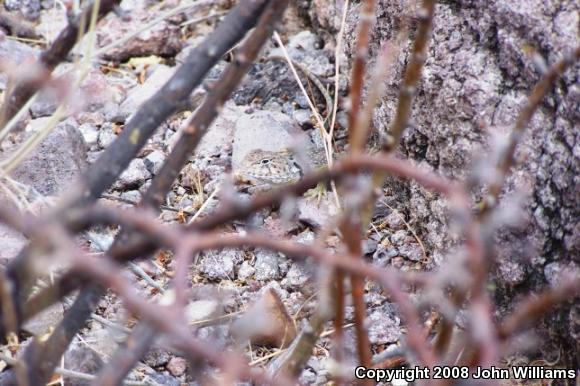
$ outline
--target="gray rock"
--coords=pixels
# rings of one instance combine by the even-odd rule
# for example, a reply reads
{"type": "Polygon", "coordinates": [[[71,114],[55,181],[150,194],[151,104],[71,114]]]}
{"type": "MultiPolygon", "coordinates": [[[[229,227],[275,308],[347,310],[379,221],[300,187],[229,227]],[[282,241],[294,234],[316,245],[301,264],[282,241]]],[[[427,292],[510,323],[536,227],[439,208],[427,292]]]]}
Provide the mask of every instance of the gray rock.
{"type": "Polygon", "coordinates": [[[87,342],[91,342],[91,347],[98,352],[108,357],[111,357],[117,349],[120,343],[126,340],[127,334],[115,329],[97,324],[93,324],[89,331],[85,334],[84,338],[87,342]]]}
{"type": "Polygon", "coordinates": [[[398,247],[399,254],[404,257],[412,261],[419,261],[423,260],[423,253],[421,248],[419,244],[415,243],[406,243],[398,247]]]}
{"type": "Polygon", "coordinates": [[[41,336],[49,332],[61,321],[63,317],[64,311],[62,303],[57,302],[33,317],[31,319],[27,320],[23,327],[24,330],[32,334],[37,336],[41,336]]]}
{"type": "Polygon", "coordinates": [[[0,224],[0,260],[6,260],[15,257],[26,244],[27,240],[24,236],[3,224],[0,224]]]}
{"type": "Polygon", "coordinates": [[[142,195],[141,194],[138,190],[131,190],[133,191],[128,191],[122,192],[121,197],[123,199],[129,200],[135,203],[138,203],[141,199],[142,195]]]}
{"type": "MultiPolygon", "coordinates": [[[[25,44],[12,39],[0,38],[0,58],[6,61],[6,65],[20,66],[21,69],[25,68],[26,64],[34,63],[41,52],[37,49],[25,44]]],[[[7,74],[4,70],[0,74],[0,90],[6,90],[7,74]]]]}
{"type": "Polygon", "coordinates": [[[121,175],[118,179],[113,186],[114,189],[122,190],[123,189],[132,189],[137,187],[143,184],[147,179],[151,178],[151,175],[147,169],[143,159],[138,158],[133,160],[132,160],[127,168],[121,175]]]}
{"type": "Polygon", "coordinates": [[[544,274],[549,283],[553,287],[557,287],[561,282],[564,277],[573,278],[571,279],[580,280],[580,266],[573,262],[567,264],[562,262],[552,262],[554,263],[547,264],[544,269],[544,274]]]}
{"type": "Polygon", "coordinates": [[[306,126],[311,126],[312,124],[311,118],[312,114],[310,110],[306,109],[299,109],[294,111],[292,115],[293,117],[299,125],[303,127],[306,126]]]}
{"type": "Polygon", "coordinates": [[[283,282],[283,283],[287,288],[295,290],[300,289],[307,283],[310,277],[310,273],[303,263],[299,262],[294,262],[291,266],[283,282]]]}
{"type": "Polygon", "coordinates": [[[377,249],[378,243],[376,240],[370,239],[364,239],[363,242],[362,247],[362,251],[364,255],[368,255],[375,252],[377,249]]]}
{"type": "Polygon", "coordinates": [[[115,133],[112,125],[108,124],[100,128],[98,139],[98,144],[100,148],[104,149],[108,147],[116,138],[117,137],[115,133]]]}
{"type": "Polygon", "coordinates": [[[368,322],[369,324],[369,339],[372,344],[384,344],[398,341],[402,333],[400,323],[400,319],[396,314],[392,305],[386,303],[386,305],[377,309],[370,314],[368,322]]]}
{"type": "MultiPolygon", "coordinates": [[[[71,184],[86,166],[87,149],[82,136],[77,127],[76,122],[68,120],[57,126],[15,170],[12,175],[16,180],[32,187],[42,194],[47,195],[55,195],[63,189],[70,189],[71,184]]],[[[33,120],[30,125],[35,125],[33,120]]]]}
{"type": "Polygon", "coordinates": [[[121,103],[116,120],[123,122],[129,119],[130,116],[135,113],[142,104],[156,93],[169,79],[175,73],[175,68],[172,68],[165,65],[157,65],[155,69],[143,84],[137,85],[129,91],[125,100],[121,103]]]}
{"type": "Polygon", "coordinates": [[[167,364],[171,358],[170,352],[164,349],[160,348],[154,348],[148,352],[143,359],[146,364],[151,367],[156,368],[163,366],[167,364]]]}
{"type": "Polygon", "coordinates": [[[333,217],[338,214],[338,209],[336,206],[332,193],[328,192],[318,203],[317,197],[302,198],[298,200],[298,214],[299,220],[315,227],[319,227],[328,222],[333,217]]]}
{"type": "MultiPolygon", "coordinates": [[[[64,354],[64,367],[70,370],[80,372],[86,374],[96,374],[103,367],[104,363],[103,361],[97,353],[79,342],[80,341],[75,340],[64,354]]],[[[63,377],[65,384],[73,386],[84,386],[88,385],[88,381],[81,380],[74,378],[63,377]]]]}
{"type": "Polygon", "coordinates": [[[256,260],[254,265],[255,271],[255,278],[262,281],[276,279],[280,277],[279,268],[279,258],[278,253],[261,249],[257,249],[255,252],[256,260]]]}
{"type": "Polygon", "coordinates": [[[198,300],[188,304],[186,311],[186,316],[187,320],[191,323],[206,320],[217,315],[221,312],[221,307],[219,303],[215,300],[198,300]]]}
{"type": "Polygon", "coordinates": [[[152,373],[148,376],[157,384],[167,386],[181,386],[183,383],[178,379],[168,374],[157,372],[152,373]]]}
{"type": "MultiPolygon", "coordinates": [[[[248,153],[254,150],[258,149],[270,151],[279,151],[291,148],[299,144],[300,139],[300,131],[295,125],[293,120],[289,117],[279,112],[261,111],[256,111],[250,114],[243,114],[237,121],[235,127],[234,139],[232,157],[232,167],[236,171],[241,162],[248,153]]],[[[308,140],[303,135],[302,140],[308,140]]]]}
{"type": "Polygon", "coordinates": [[[249,279],[253,276],[256,271],[256,270],[248,261],[244,261],[241,265],[238,271],[238,278],[241,280],[245,280],[249,279]]]}
{"type": "MultiPolygon", "coordinates": [[[[327,57],[323,55],[319,49],[319,38],[310,31],[305,30],[291,37],[286,45],[287,52],[291,58],[307,68],[312,73],[320,77],[327,77],[332,76],[334,68],[327,57]]],[[[269,56],[274,56],[278,57],[283,56],[282,48],[275,48],[270,52],[269,56]]]]}
{"type": "Polygon", "coordinates": [[[403,245],[407,237],[407,232],[404,230],[400,230],[395,232],[391,235],[390,239],[393,245],[398,246],[399,246],[403,245]]]}
{"type": "Polygon", "coordinates": [[[390,230],[397,231],[395,230],[400,230],[405,228],[404,218],[403,214],[396,210],[394,210],[386,216],[385,220],[390,230]]]}
{"type": "Polygon", "coordinates": [[[184,374],[187,369],[188,361],[185,359],[181,357],[174,357],[172,358],[171,358],[167,365],[167,369],[173,376],[178,377],[184,374]]]}
{"type": "Polygon", "coordinates": [[[88,240],[90,241],[92,250],[96,252],[106,252],[113,243],[115,237],[112,233],[108,233],[105,231],[92,231],[92,230],[85,233],[88,240]]]}
{"type": "Polygon", "coordinates": [[[38,35],[43,37],[47,41],[54,41],[60,31],[66,27],[68,22],[66,10],[61,7],[57,6],[53,2],[52,6],[42,12],[41,13],[40,19],[36,27],[36,31],[38,35]]]}
{"type": "Polygon", "coordinates": [[[93,146],[97,145],[99,137],[99,131],[97,127],[89,123],[86,123],[79,126],[79,130],[81,133],[85,142],[88,146],[92,148],[93,146]]]}
{"type": "MultiPolygon", "coordinates": [[[[182,46],[180,30],[178,26],[167,21],[163,20],[122,45],[117,46],[109,50],[102,55],[105,60],[111,60],[117,62],[122,62],[133,57],[143,57],[152,55],[161,56],[174,56],[179,52],[182,46]]],[[[132,9],[130,20],[123,20],[120,18],[105,18],[101,24],[99,30],[100,34],[99,45],[99,49],[117,40],[119,36],[123,36],[131,32],[139,29],[145,24],[151,22],[153,18],[158,16],[156,12],[153,12],[148,9],[132,9]]]]}
{"type": "Polygon", "coordinates": [[[147,169],[150,173],[154,175],[158,174],[158,173],[162,166],[165,160],[166,156],[162,151],[158,150],[154,150],[154,151],[148,154],[143,160],[147,169]]]}
{"type": "Polygon", "coordinates": [[[78,110],[93,112],[101,112],[110,122],[112,117],[116,115],[119,108],[119,104],[124,96],[124,91],[121,86],[113,82],[98,69],[92,69],[87,75],[83,81],[80,89],[78,101],[75,106],[78,110]]]}
{"type": "Polygon", "coordinates": [[[75,94],[69,99],[63,100],[62,84],[74,85],[77,81],[74,65],[65,63],[54,71],[54,75],[56,84],[45,88],[41,92],[39,96],[30,108],[31,116],[35,118],[52,115],[61,103],[66,102],[69,108],[73,111],[93,112],[103,110],[105,116],[111,115],[111,111],[118,109],[118,97],[116,93],[117,88],[109,84],[108,79],[100,70],[92,70],[87,74],[78,90],[74,90],[75,94]]]}
{"type": "Polygon", "coordinates": [[[212,157],[219,156],[225,158],[231,152],[234,133],[236,122],[243,113],[243,109],[237,106],[232,102],[227,102],[224,106],[223,110],[210,127],[202,139],[196,151],[196,155],[203,157],[212,157]]]}
{"type": "Polygon", "coordinates": [[[515,286],[524,283],[527,277],[525,266],[524,262],[518,262],[514,260],[504,258],[498,256],[498,274],[503,282],[512,286],[515,286]]]}
{"type": "Polygon", "coordinates": [[[201,260],[200,271],[211,280],[233,280],[235,277],[235,266],[243,261],[243,252],[235,250],[226,249],[218,252],[204,252],[201,260]]]}
{"type": "Polygon", "coordinates": [[[19,10],[22,14],[27,20],[37,20],[40,16],[41,4],[41,0],[8,0],[4,2],[5,9],[12,11],[19,10]]]}
{"type": "Polygon", "coordinates": [[[377,249],[373,255],[373,261],[377,262],[380,266],[386,266],[391,259],[399,254],[397,248],[390,246],[391,247],[386,247],[381,244],[377,245],[377,249]]]}
{"type": "Polygon", "coordinates": [[[30,107],[30,111],[32,118],[46,117],[52,115],[56,110],[60,103],[60,98],[57,90],[50,88],[41,91],[39,95],[35,101],[30,107]]]}

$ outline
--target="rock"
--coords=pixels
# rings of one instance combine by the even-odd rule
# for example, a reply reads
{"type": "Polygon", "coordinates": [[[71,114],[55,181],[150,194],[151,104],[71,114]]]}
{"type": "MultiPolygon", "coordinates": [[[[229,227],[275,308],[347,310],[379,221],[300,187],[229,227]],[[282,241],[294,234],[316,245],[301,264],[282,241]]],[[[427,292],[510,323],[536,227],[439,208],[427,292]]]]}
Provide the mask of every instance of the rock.
{"type": "Polygon", "coordinates": [[[189,323],[199,322],[200,321],[209,319],[217,315],[221,312],[221,306],[217,301],[213,300],[200,300],[189,303],[186,310],[186,317],[189,323]]]}
{"type": "MultiPolygon", "coordinates": [[[[122,44],[110,49],[103,53],[103,59],[118,62],[123,62],[133,57],[141,57],[153,55],[166,57],[175,56],[181,49],[182,45],[180,37],[180,28],[169,21],[163,20],[152,27],[142,32],[137,36],[122,44]]],[[[139,29],[154,18],[158,16],[157,12],[152,12],[148,10],[136,9],[132,9],[130,20],[123,20],[120,18],[105,18],[98,29],[98,47],[102,48],[119,39],[119,36],[124,36],[139,29]]]]}
{"type": "Polygon", "coordinates": [[[306,18],[305,23],[317,29],[321,29],[328,33],[332,33],[333,34],[338,32],[340,27],[340,21],[342,13],[342,8],[345,3],[337,2],[329,3],[324,0],[314,0],[310,2],[299,2],[295,4],[298,9],[298,12],[301,16],[306,18]]]}
{"type": "Polygon", "coordinates": [[[334,198],[331,192],[327,192],[318,203],[316,197],[302,198],[298,200],[298,214],[299,220],[315,227],[319,227],[326,223],[334,216],[338,214],[338,209],[335,204],[334,198]]]}
{"type": "Polygon", "coordinates": [[[552,262],[554,263],[547,264],[544,269],[544,274],[551,287],[558,287],[565,276],[576,280],[580,280],[580,266],[573,262],[568,263],[568,264],[560,262],[552,262]]]}
{"type": "Polygon", "coordinates": [[[388,214],[384,220],[387,224],[388,225],[390,230],[395,231],[404,229],[405,227],[404,217],[403,214],[396,210],[392,210],[391,213],[388,214]]]}
{"type": "Polygon", "coordinates": [[[119,104],[124,97],[124,92],[115,84],[109,81],[109,78],[104,75],[99,69],[92,69],[87,75],[82,82],[78,98],[74,100],[74,105],[75,111],[89,111],[91,112],[100,111],[106,116],[108,120],[112,120],[111,118],[116,115],[119,108],[119,104]]]}
{"type": "Polygon", "coordinates": [[[284,286],[294,290],[301,289],[308,282],[311,273],[309,271],[305,266],[304,268],[304,263],[300,262],[294,262],[291,266],[284,280],[284,286]]]}
{"type": "Polygon", "coordinates": [[[106,326],[102,326],[99,324],[94,324],[92,328],[86,333],[84,337],[86,341],[91,342],[91,347],[98,352],[110,358],[118,348],[120,342],[124,342],[127,337],[125,333],[106,326]]]}
{"type": "Polygon", "coordinates": [[[280,276],[278,267],[279,263],[279,258],[278,253],[271,251],[260,249],[255,250],[256,261],[254,265],[255,271],[255,278],[262,281],[276,279],[280,276]]]}
{"type": "MultiPolygon", "coordinates": [[[[96,374],[103,367],[104,363],[97,353],[79,342],[79,341],[75,339],[64,355],[64,368],[74,371],[86,374],[96,374]]],[[[66,385],[77,386],[87,386],[87,381],[74,378],[63,377],[66,385]]]]}
{"type": "Polygon", "coordinates": [[[294,111],[292,115],[294,119],[299,125],[303,127],[308,126],[312,126],[312,123],[311,118],[312,114],[310,110],[306,109],[299,109],[294,111]]]}
{"type": "Polygon", "coordinates": [[[59,105],[62,97],[57,89],[53,88],[44,88],[40,93],[38,97],[35,101],[30,108],[31,117],[34,118],[46,117],[51,115],[55,112],[59,105]]]}
{"type": "Polygon", "coordinates": [[[84,78],[78,90],[71,90],[75,94],[65,99],[66,94],[62,91],[64,87],[69,87],[77,83],[78,72],[72,64],[65,63],[57,68],[53,73],[54,78],[53,83],[43,89],[36,100],[31,106],[30,111],[33,118],[48,116],[54,113],[57,107],[65,101],[70,115],[79,112],[79,115],[102,110],[104,115],[108,117],[115,114],[117,110],[120,97],[116,87],[109,84],[108,79],[100,70],[92,69],[84,78]]]}
{"type": "Polygon", "coordinates": [[[370,239],[364,239],[362,245],[362,249],[363,255],[368,255],[375,252],[377,249],[378,243],[376,240],[370,239]]]}
{"type": "Polygon", "coordinates": [[[236,250],[227,249],[217,252],[211,251],[203,253],[200,269],[203,274],[207,276],[208,279],[213,280],[233,280],[235,276],[235,266],[243,261],[243,253],[236,250]]]}
{"type": "Polygon", "coordinates": [[[238,279],[243,280],[247,280],[251,278],[257,270],[247,261],[244,261],[241,265],[238,271],[238,279]]]}
{"type": "Polygon", "coordinates": [[[407,237],[407,232],[404,230],[400,230],[395,232],[391,235],[390,239],[393,245],[398,246],[399,246],[403,245],[407,237]]]}
{"type": "Polygon", "coordinates": [[[262,293],[260,299],[249,308],[232,326],[232,333],[241,341],[249,340],[254,344],[281,348],[286,347],[293,341],[296,335],[296,329],[293,321],[277,293],[274,289],[270,288],[262,293]]]}
{"type": "Polygon", "coordinates": [[[106,126],[101,127],[100,132],[99,130],[98,144],[100,148],[104,149],[108,147],[116,138],[117,137],[114,130],[113,126],[109,124],[104,125],[106,126]]]}
{"type": "Polygon", "coordinates": [[[154,348],[148,351],[143,360],[149,367],[158,368],[167,364],[171,358],[171,354],[167,350],[160,348],[154,348]]]}
{"type": "Polygon", "coordinates": [[[126,191],[121,193],[121,198],[124,199],[128,200],[134,203],[138,203],[141,199],[142,195],[141,194],[138,190],[134,190],[130,191],[126,191]]]}
{"type": "Polygon", "coordinates": [[[166,156],[162,151],[158,150],[154,150],[154,151],[148,154],[143,160],[148,171],[153,175],[157,175],[163,164],[165,160],[166,156]]]}
{"type": "Polygon", "coordinates": [[[10,39],[0,37],[0,57],[4,61],[8,71],[4,70],[0,72],[0,90],[6,90],[8,79],[8,75],[12,75],[9,70],[17,70],[14,75],[18,76],[18,70],[27,71],[27,72],[31,70],[32,63],[35,63],[40,53],[39,50],[23,43],[10,39]]]}
{"type": "Polygon", "coordinates": [[[147,179],[151,178],[151,174],[148,171],[143,159],[137,158],[132,160],[127,168],[121,175],[118,179],[113,186],[114,189],[120,190],[129,189],[133,189],[143,184],[147,179]]]}
{"type": "Polygon", "coordinates": [[[79,130],[81,133],[85,142],[89,147],[93,148],[93,146],[97,145],[99,137],[99,131],[97,127],[89,123],[86,123],[79,126],[79,130]]]}
{"type": "Polygon", "coordinates": [[[387,304],[377,309],[370,314],[368,319],[369,327],[369,339],[372,344],[384,344],[398,341],[402,334],[400,323],[400,319],[397,315],[393,305],[387,304]]]}
{"type": "Polygon", "coordinates": [[[187,369],[187,364],[188,364],[187,360],[181,357],[173,357],[168,363],[166,366],[167,369],[173,376],[178,377],[184,374],[187,369]]]}
{"type": "Polygon", "coordinates": [[[154,70],[144,83],[136,86],[130,89],[125,100],[121,104],[118,111],[118,114],[115,118],[116,121],[124,122],[128,120],[132,114],[134,114],[144,102],[153,96],[169,79],[175,73],[175,68],[169,67],[165,65],[157,65],[154,70]]]}
{"type": "Polygon", "coordinates": [[[390,246],[384,246],[382,243],[377,246],[377,249],[373,255],[373,260],[377,263],[382,266],[387,266],[391,259],[399,254],[397,248],[390,246]]]}
{"type": "MultiPolygon", "coordinates": [[[[56,195],[63,189],[69,189],[72,181],[76,180],[80,173],[86,166],[87,149],[82,136],[74,121],[68,120],[56,126],[53,130],[12,173],[12,177],[22,183],[29,185],[44,195],[56,195]]],[[[32,120],[28,126],[35,126],[38,120],[32,120]]]]}
{"type": "Polygon", "coordinates": [[[63,303],[58,302],[42,311],[30,319],[23,325],[23,329],[28,332],[36,336],[42,336],[48,333],[62,320],[64,312],[63,303]]]}
{"type": "MultiPolygon", "coordinates": [[[[242,115],[237,121],[235,127],[234,139],[232,157],[232,167],[236,171],[241,162],[248,153],[254,150],[259,149],[269,151],[280,151],[292,148],[300,143],[300,130],[295,126],[294,121],[289,117],[279,112],[261,111],[262,110],[242,115]]],[[[306,137],[302,137],[306,141],[306,137]]]]}
{"type": "Polygon", "coordinates": [[[155,383],[155,384],[167,386],[181,386],[182,382],[171,375],[157,372],[152,372],[154,373],[149,374],[149,376],[155,383]]]}
{"type": "Polygon", "coordinates": [[[22,14],[27,20],[35,21],[40,17],[41,5],[41,0],[7,0],[4,4],[5,8],[10,11],[19,10],[22,14]]]}
{"type": "Polygon", "coordinates": [[[105,150],[101,150],[99,151],[89,151],[87,155],[87,162],[90,164],[94,163],[102,154],[104,151],[105,150]]]}
{"type": "Polygon", "coordinates": [[[0,260],[7,260],[12,258],[16,256],[20,251],[27,243],[27,240],[24,236],[3,224],[0,224],[0,260]]]}
{"type": "Polygon", "coordinates": [[[42,36],[47,41],[54,41],[60,32],[66,27],[68,22],[66,9],[62,7],[56,6],[55,7],[53,2],[53,6],[45,10],[41,14],[40,21],[36,27],[36,31],[38,35],[42,36]]]}
{"type": "Polygon", "coordinates": [[[107,251],[114,242],[115,236],[111,233],[104,233],[107,231],[94,231],[90,230],[85,233],[86,237],[90,242],[92,251],[97,252],[103,252],[107,251]]]}
{"type": "Polygon", "coordinates": [[[220,115],[217,117],[204,136],[196,150],[196,155],[203,157],[218,156],[226,158],[224,157],[230,154],[234,135],[234,129],[236,125],[236,121],[243,115],[243,108],[236,106],[232,101],[227,101],[220,115]]]}
{"type": "MultiPolygon", "coordinates": [[[[289,55],[293,60],[298,62],[303,66],[307,68],[310,72],[319,77],[329,77],[333,75],[334,69],[328,58],[319,49],[319,38],[310,31],[305,30],[291,37],[286,45],[286,48],[289,55]]],[[[282,57],[284,56],[281,48],[274,48],[269,55],[271,57],[282,57]]]]}
{"type": "Polygon", "coordinates": [[[517,285],[524,283],[527,277],[526,272],[526,266],[524,262],[518,262],[514,260],[502,258],[503,257],[498,256],[498,274],[503,282],[510,285],[515,287],[517,285]]]}
{"type": "Polygon", "coordinates": [[[410,260],[415,261],[421,261],[424,257],[423,252],[419,244],[415,243],[406,243],[398,247],[399,254],[404,257],[410,260]]]}

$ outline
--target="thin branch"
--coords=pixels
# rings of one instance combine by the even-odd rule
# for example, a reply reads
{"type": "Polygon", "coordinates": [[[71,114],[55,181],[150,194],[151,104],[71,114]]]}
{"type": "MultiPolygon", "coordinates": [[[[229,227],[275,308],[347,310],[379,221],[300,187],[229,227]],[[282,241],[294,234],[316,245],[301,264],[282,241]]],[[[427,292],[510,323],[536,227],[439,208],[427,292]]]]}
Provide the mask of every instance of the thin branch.
{"type": "Polygon", "coordinates": [[[533,322],[553,308],[563,303],[571,300],[580,293],[580,280],[577,278],[569,278],[557,287],[547,290],[539,295],[531,295],[517,306],[515,312],[504,319],[499,326],[498,333],[501,339],[506,339],[530,326],[533,322]]]}
{"type": "Polygon", "coordinates": [[[350,107],[348,123],[349,127],[349,136],[350,150],[356,153],[363,152],[366,141],[366,136],[364,132],[355,130],[360,113],[360,109],[362,104],[362,96],[365,73],[365,66],[369,50],[370,38],[370,31],[375,19],[375,15],[376,0],[365,0],[362,6],[362,9],[359,15],[359,19],[357,39],[355,48],[349,97],[349,103],[350,107]]]}
{"type": "Polygon", "coordinates": [[[397,109],[393,122],[389,129],[387,139],[383,145],[383,151],[388,153],[393,152],[400,141],[409,121],[413,99],[421,76],[422,69],[427,57],[427,46],[431,29],[435,8],[435,0],[423,0],[421,9],[418,12],[419,24],[417,34],[413,46],[409,63],[405,72],[403,83],[400,88],[397,109]]]}

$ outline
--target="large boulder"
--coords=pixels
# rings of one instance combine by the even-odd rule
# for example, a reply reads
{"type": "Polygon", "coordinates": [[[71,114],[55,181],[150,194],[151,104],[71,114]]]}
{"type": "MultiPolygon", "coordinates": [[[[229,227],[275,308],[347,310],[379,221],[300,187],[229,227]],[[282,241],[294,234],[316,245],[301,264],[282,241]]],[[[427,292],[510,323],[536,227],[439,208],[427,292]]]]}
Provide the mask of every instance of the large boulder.
{"type": "MultiPolygon", "coordinates": [[[[413,106],[411,124],[397,150],[401,156],[410,157],[427,169],[463,180],[472,170],[474,156],[483,152],[488,157],[495,147],[492,138],[505,138],[541,73],[536,61],[529,56],[530,47],[543,56],[549,66],[578,45],[578,2],[555,0],[467,0],[455,2],[437,2],[428,56],[413,106]]],[[[565,73],[541,104],[518,147],[518,155],[527,160],[513,170],[503,193],[504,209],[514,208],[505,200],[516,193],[527,193],[522,217],[526,220],[518,229],[501,229],[497,236],[497,266],[494,270],[495,297],[500,313],[513,308],[513,303],[523,295],[545,289],[549,282],[545,268],[555,262],[565,265],[578,259],[580,248],[579,162],[580,148],[580,88],[578,84],[579,63],[565,73]]],[[[439,265],[455,242],[447,225],[447,205],[444,199],[434,196],[416,184],[392,181],[387,186],[389,204],[408,215],[410,224],[431,252],[433,266],[439,265]]],[[[562,351],[563,363],[571,366],[578,363],[577,310],[564,307],[545,318],[544,329],[537,330],[540,334],[549,333],[551,337],[544,346],[544,359],[562,351]]],[[[407,1],[378,0],[371,45],[370,69],[382,44],[396,36],[403,23],[410,18],[415,21],[415,8],[407,1]]],[[[409,38],[386,83],[386,92],[373,120],[376,131],[384,132],[393,118],[404,68],[411,51],[409,38]]],[[[313,27],[335,32],[344,1],[299,2],[299,6],[313,27]]],[[[358,17],[361,4],[357,2],[349,11],[345,36],[346,50],[351,62],[355,46],[358,17]]]]}
{"type": "MultiPolygon", "coordinates": [[[[41,194],[48,196],[55,196],[64,189],[70,188],[71,183],[77,178],[86,165],[86,155],[87,149],[82,135],[73,119],[60,123],[31,153],[11,174],[14,179],[31,187],[41,194]]],[[[31,121],[24,134],[30,135],[30,130],[38,130],[43,128],[49,118],[40,118],[31,121]]],[[[6,158],[15,148],[0,154],[0,158],[6,158]]]]}

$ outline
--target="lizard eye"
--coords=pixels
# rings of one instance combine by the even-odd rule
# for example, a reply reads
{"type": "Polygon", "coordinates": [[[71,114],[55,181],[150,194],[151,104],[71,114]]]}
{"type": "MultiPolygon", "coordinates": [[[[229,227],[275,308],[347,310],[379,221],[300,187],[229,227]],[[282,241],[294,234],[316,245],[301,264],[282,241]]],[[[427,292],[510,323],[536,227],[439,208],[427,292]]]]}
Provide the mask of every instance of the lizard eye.
{"type": "Polygon", "coordinates": [[[270,163],[270,160],[268,159],[263,159],[259,162],[264,165],[270,163]]]}

